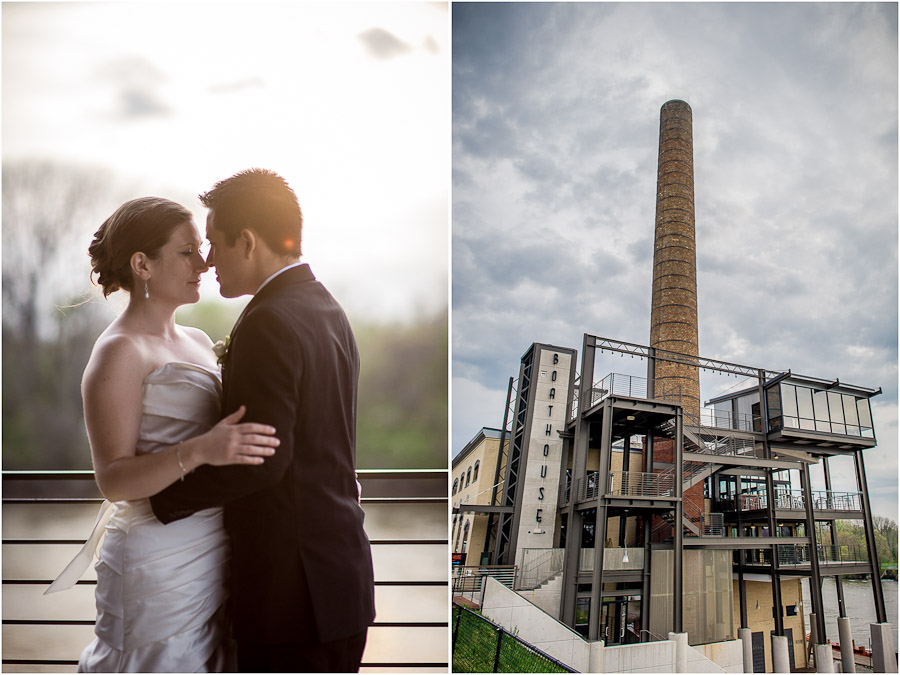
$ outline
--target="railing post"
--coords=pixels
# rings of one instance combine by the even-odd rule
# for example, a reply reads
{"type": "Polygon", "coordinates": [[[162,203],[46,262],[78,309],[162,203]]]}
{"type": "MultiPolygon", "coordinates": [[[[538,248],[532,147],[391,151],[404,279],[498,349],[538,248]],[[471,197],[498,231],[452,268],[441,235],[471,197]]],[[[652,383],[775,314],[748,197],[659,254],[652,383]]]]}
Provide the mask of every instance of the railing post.
{"type": "Polygon", "coordinates": [[[496,631],[497,637],[497,645],[495,655],[494,663],[492,672],[496,673],[499,672],[499,665],[503,635],[504,631],[499,625],[496,631]]]}

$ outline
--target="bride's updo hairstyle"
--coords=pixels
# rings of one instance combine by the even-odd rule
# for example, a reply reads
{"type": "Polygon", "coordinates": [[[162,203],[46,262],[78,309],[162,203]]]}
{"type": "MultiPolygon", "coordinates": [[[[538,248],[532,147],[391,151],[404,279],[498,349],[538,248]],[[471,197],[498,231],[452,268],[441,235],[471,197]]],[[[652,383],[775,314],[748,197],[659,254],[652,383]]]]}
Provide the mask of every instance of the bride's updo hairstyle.
{"type": "Polygon", "coordinates": [[[88,250],[92,264],[91,281],[97,275],[96,283],[102,287],[104,297],[120,289],[131,292],[133,288],[133,278],[130,261],[134,253],[142,252],[151,259],[156,259],[162,246],[167,243],[176,227],[192,219],[193,214],[183,206],[167,199],[155,197],[145,197],[128,201],[118,208],[99,228],[88,250]]]}

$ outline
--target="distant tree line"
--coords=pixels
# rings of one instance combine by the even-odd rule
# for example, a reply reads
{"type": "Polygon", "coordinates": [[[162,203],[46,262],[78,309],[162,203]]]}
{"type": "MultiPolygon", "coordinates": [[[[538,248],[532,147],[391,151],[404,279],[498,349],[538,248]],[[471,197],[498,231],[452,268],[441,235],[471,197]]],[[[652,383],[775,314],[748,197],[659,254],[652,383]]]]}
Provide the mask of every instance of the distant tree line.
{"type": "MultiPolygon", "coordinates": [[[[898,560],[898,524],[889,518],[881,516],[873,516],[876,549],[879,563],[882,567],[886,565],[896,565],[898,560]]],[[[865,551],[866,547],[865,531],[862,521],[835,521],[835,545],[842,547],[846,547],[849,552],[855,549],[859,551],[865,551]]],[[[819,535],[820,542],[828,546],[832,544],[830,528],[821,528],[819,535]]]]}

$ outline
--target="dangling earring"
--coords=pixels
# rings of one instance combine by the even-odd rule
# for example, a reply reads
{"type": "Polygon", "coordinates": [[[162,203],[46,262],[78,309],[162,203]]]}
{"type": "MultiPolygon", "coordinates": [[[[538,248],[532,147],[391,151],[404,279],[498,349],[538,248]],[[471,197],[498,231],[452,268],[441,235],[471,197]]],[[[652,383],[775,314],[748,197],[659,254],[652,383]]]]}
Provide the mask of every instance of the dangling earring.
{"type": "Polygon", "coordinates": [[[145,281],[145,291],[144,295],[145,299],[149,299],[149,290],[148,283],[149,282],[145,281]]]}

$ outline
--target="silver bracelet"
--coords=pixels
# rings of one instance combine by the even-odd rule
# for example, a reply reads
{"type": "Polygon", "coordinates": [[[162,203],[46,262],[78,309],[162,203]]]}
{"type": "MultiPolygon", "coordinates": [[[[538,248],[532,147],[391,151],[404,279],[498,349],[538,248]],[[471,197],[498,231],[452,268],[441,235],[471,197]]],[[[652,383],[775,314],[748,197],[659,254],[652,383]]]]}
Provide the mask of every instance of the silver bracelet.
{"type": "Polygon", "coordinates": [[[176,446],[175,452],[178,463],[181,471],[181,475],[180,480],[183,481],[186,473],[186,471],[181,459],[180,455],[180,451],[182,443],[183,442],[179,442],[176,446]]]}

